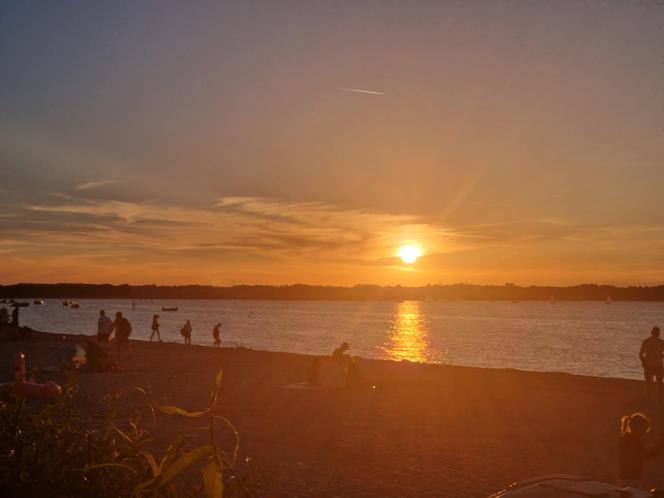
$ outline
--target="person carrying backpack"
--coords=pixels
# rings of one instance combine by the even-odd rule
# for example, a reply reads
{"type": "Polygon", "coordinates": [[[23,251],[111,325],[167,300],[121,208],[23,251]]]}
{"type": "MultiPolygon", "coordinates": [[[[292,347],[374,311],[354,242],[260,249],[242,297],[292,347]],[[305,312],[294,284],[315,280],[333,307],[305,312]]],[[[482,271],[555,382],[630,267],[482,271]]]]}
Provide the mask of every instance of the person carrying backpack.
{"type": "Polygon", "coordinates": [[[191,324],[189,320],[187,320],[183,327],[181,329],[181,334],[184,338],[184,344],[191,344],[191,338],[192,328],[191,324]]]}
{"type": "Polygon", "coordinates": [[[131,354],[129,348],[129,337],[132,331],[132,327],[129,321],[118,310],[114,324],[115,335],[118,348],[118,359],[124,349],[127,353],[131,359],[131,354]]]}

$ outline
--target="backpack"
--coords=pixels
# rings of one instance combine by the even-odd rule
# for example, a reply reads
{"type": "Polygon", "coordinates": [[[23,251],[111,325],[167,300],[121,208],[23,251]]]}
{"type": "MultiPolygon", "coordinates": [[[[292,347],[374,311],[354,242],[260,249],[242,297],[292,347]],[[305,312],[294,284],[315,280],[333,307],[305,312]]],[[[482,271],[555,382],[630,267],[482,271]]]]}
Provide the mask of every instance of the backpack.
{"type": "Polygon", "coordinates": [[[125,339],[128,338],[132,331],[132,328],[130,323],[127,319],[123,317],[122,321],[120,322],[119,326],[116,326],[116,335],[125,339]]]}

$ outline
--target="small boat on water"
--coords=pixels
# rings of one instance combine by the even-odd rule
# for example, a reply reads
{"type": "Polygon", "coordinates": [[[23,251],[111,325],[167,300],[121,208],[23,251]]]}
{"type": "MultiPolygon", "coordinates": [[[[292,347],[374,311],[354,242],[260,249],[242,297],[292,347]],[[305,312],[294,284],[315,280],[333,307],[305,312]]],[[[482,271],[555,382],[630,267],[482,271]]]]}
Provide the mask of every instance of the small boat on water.
{"type": "Polygon", "coordinates": [[[62,305],[66,307],[68,307],[70,305],[70,301],[66,300],[62,302],[62,305]]]}
{"type": "Polygon", "coordinates": [[[40,299],[37,299],[33,301],[33,304],[38,305],[42,305],[44,304],[44,300],[40,299]]]}
{"type": "Polygon", "coordinates": [[[168,307],[162,306],[161,309],[163,311],[169,311],[173,312],[178,311],[179,308],[177,307],[168,307]]]}
{"type": "Polygon", "coordinates": [[[69,307],[72,308],[79,308],[80,306],[81,305],[77,302],[73,301],[69,301],[69,307]]]}

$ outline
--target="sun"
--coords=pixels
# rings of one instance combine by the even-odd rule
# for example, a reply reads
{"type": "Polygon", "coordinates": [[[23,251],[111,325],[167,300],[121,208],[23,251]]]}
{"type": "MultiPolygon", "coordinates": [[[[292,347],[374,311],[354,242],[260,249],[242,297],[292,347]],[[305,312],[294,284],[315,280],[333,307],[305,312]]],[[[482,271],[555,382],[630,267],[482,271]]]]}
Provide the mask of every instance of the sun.
{"type": "Polygon", "coordinates": [[[415,245],[407,245],[399,248],[398,254],[404,263],[408,264],[412,264],[422,255],[421,251],[419,247],[415,245]]]}

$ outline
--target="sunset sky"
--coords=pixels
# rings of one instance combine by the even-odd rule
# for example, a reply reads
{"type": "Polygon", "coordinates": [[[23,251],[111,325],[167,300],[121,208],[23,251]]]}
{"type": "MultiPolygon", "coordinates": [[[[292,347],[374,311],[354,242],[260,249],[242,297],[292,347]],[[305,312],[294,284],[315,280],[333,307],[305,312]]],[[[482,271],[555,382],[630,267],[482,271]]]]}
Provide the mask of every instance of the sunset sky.
{"type": "Polygon", "coordinates": [[[579,1],[490,1],[206,2],[127,2],[8,1],[0,3],[0,282],[69,282],[159,284],[419,284],[463,282],[567,285],[586,282],[639,285],[664,283],[664,6],[659,2],[579,1]],[[398,258],[400,246],[416,244],[423,254],[412,266],[398,258]]]}

